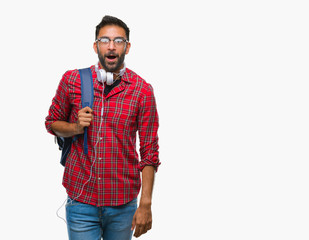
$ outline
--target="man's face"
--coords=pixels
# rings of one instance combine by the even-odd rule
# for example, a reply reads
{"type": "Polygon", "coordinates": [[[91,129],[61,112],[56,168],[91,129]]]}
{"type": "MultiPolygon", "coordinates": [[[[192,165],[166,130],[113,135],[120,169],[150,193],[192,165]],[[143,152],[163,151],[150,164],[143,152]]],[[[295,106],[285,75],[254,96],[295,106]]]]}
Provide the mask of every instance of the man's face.
{"type": "MultiPolygon", "coordinates": [[[[130,43],[123,43],[122,45],[116,44],[112,41],[107,44],[98,41],[94,43],[94,49],[98,56],[101,66],[108,72],[118,72],[123,66],[125,55],[129,53],[130,43]]],[[[121,38],[126,39],[126,35],[124,29],[118,26],[112,25],[108,25],[100,29],[97,39],[104,37],[108,38],[112,40],[117,38],[121,38]]]]}

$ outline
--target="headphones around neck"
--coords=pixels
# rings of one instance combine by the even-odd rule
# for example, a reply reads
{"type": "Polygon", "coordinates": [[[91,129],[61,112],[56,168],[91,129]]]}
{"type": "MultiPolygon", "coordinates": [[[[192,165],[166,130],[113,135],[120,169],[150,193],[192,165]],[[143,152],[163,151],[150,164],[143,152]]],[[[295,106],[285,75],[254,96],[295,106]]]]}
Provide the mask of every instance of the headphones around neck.
{"type": "MultiPolygon", "coordinates": [[[[95,70],[97,74],[97,77],[98,81],[103,83],[106,82],[108,86],[109,85],[112,85],[117,78],[114,81],[114,73],[112,72],[107,72],[103,69],[99,69],[98,64],[98,62],[95,66],[95,70]]],[[[117,77],[122,77],[126,70],[126,66],[124,62],[124,66],[120,71],[117,77]]]]}

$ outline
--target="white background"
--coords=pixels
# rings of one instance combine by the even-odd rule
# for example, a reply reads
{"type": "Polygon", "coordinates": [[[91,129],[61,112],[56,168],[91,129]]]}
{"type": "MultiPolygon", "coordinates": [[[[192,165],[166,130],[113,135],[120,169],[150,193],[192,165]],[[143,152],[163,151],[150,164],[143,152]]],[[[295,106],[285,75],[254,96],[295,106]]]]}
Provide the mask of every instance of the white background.
{"type": "Polygon", "coordinates": [[[60,153],[44,126],[44,121],[61,76],[66,70],[91,66],[98,60],[92,49],[96,26],[105,14],[113,15],[125,21],[131,30],[131,50],[126,59],[127,66],[139,74],[154,86],[160,118],[160,156],[162,164],[157,174],[153,199],[153,229],[139,239],[165,239],[254,240],[295,239],[300,240],[309,238],[308,148],[309,140],[308,88],[309,40],[308,28],[309,18],[307,1],[244,0],[188,1],[86,1],[20,1],[4,1],[0,4],[1,116],[1,159],[0,178],[1,182],[0,213],[1,224],[0,239],[67,239],[66,226],[54,213],[66,198],[65,189],[61,186],[63,169],[59,162],[60,153]]]}

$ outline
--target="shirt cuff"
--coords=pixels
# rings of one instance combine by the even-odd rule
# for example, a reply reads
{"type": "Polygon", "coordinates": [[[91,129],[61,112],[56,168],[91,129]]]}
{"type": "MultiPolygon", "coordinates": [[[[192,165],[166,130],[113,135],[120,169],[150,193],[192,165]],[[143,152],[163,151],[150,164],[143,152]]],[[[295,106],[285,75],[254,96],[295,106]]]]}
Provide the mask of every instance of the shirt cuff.
{"type": "Polygon", "coordinates": [[[55,136],[57,135],[52,131],[51,126],[55,121],[47,121],[46,120],[45,125],[47,132],[55,136]]]}
{"type": "Polygon", "coordinates": [[[148,160],[144,161],[140,161],[138,165],[138,170],[141,171],[142,171],[145,166],[153,166],[153,168],[154,166],[156,173],[160,164],[161,166],[161,163],[158,158],[156,161],[152,161],[148,160]]]}

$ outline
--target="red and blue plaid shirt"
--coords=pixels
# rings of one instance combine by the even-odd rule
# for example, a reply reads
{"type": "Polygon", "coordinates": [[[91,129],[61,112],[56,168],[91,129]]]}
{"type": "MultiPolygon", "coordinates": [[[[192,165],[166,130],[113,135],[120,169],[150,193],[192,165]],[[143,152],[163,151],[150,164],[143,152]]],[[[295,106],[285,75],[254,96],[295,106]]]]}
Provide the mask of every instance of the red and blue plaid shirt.
{"type": "MultiPolygon", "coordinates": [[[[144,166],[149,165],[153,166],[157,169],[160,164],[158,156],[158,116],[152,86],[128,68],[121,78],[120,84],[116,86],[102,99],[103,85],[98,81],[94,66],[91,66],[94,86],[93,120],[88,128],[88,143],[89,151],[88,155],[84,154],[83,145],[83,137],[79,137],[73,143],[66,162],[63,180],[63,185],[66,189],[69,196],[77,201],[98,206],[115,206],[124,204],[137,197],[141,186],[140,173],[144,166]],[[136,134],[138,130],[140,145],[140,162],[136,148],[136,134]],[[103,106],[103,116],[100,115],[103,106]]],[[[81,84],[78,70],[72,70],[66,72],[62,77],[45,122],[48,132],[54,135],[50,125],[56,121],[76,122],[78,117],[77,113],[81,108],[81,84]]]]}

